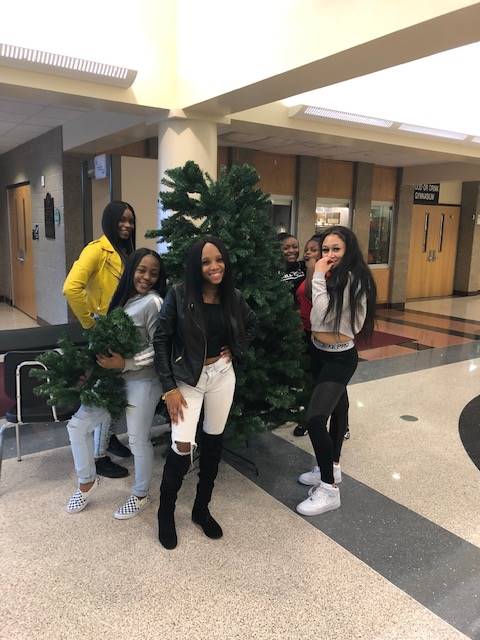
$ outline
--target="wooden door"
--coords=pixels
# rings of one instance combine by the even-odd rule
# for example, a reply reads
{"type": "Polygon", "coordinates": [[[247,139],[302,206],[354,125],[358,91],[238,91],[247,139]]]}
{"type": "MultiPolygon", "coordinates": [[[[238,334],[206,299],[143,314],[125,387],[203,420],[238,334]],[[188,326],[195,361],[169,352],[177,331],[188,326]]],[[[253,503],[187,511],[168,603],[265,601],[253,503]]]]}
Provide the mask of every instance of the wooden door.
{"type": "Polygon", "coordinates": [[[12,272],[12,294],[14,306],[36,320],[37,314],[34,273],[31,210],[30,185],[23,185],[8,189],[8,202],[10,226],[10,241],[12,272]]]}
{"type": "Polygon", "coordinates": [[[438,206],[426,207],[422,205],[417,205],[412,208],[412,221],[410,241],[410,250],[407,283],[407,299],[452,295],[453,291],[453,286],[460,211],[459,207],[446,207],[438,206]]]}
{"type": "Polygon", "coordinates": [[[436,235],[432,237],[433,260],[434,274],[430,296],[448,296],[453,294],[454,277],[460,215],[460,207],[450,207],[437,207],[435,231],[436,235]]]}

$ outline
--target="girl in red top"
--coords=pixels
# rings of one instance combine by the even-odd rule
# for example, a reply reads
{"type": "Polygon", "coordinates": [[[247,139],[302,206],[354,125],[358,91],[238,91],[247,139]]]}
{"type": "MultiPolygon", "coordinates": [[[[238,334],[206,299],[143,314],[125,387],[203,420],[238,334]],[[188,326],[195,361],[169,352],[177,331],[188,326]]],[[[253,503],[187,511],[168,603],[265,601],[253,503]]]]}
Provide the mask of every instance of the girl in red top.
{"type": "Polygon", "coordinates": [[[306,243],[304,251],[304,261],[306,265],[307,273],[306,277],[296,289],[296,298],[298,303],[302,324],[309,344],[311,341],[311,334],[310,315],[312,307],[311,296],[311,280],[316,261],[321,258],[321,236],[314,235],[306,243]]]}
{"type": "MultiPolygon", "coordinates": [[[[312,277],[316,262],[321,258],[321,243],[322,237],[314,234],[307,242],[304,249],[304,260],[306,267],[306,277],[297,288],[295,294],[305,335],[307,350],[310,356],[313,348],[311,340],[311,333],[310,314],[312,309],[311,294],[311,285],[312,277]]],[[[294,429],[293,434],[298,437],[306,435],[307,431],[305,426],[298,424],[294,429]]],[[[313,368],[314,361],[311,357],[312,371],[312,375],[316,374],[313,368]]]]}

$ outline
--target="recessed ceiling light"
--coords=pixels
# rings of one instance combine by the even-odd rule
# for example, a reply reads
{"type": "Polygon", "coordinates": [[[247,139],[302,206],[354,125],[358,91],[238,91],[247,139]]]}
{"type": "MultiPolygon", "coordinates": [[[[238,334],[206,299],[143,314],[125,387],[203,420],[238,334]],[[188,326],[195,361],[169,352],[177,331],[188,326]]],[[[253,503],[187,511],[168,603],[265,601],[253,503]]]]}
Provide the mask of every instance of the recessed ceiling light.
{"type": "Polygon", "coordinates": [[[466,134],[436,129],[414,125],[404,124],[399,125],[399,130],[415,133],[457,140],[464,140],[469,136],[466,134]]]}
{"type": "Polygon", "coordinates": [[[132,85],[136,77],[137,72],[128,68],[64,55],[5,44],[0,44],[0,65],[25,69],[31,71],[42,72],[93,81],[99,83],[115,85],[126,88],[132,85]]]}

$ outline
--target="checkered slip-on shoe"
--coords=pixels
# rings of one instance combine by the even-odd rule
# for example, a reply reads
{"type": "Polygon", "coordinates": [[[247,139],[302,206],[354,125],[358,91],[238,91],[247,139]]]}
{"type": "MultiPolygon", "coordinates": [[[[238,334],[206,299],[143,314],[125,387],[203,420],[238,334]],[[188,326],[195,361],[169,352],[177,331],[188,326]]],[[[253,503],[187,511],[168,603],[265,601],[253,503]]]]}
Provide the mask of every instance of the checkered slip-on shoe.
{"type": "Polygon", "coordinates": [[[118,508],[114,514],[114,518],[123,520],[132,518],[136,516],[148,505],[149,501],[149,497],[147,496],[141,498],[131,495],[127,500],[125,504],[118,508]]]}
{"type": "Polygon", "coordinates": [[[73,494],[69,500],[66,508],[69,513],[76,513],[82,511],[87,505],[92,496],[95,492],[99,485],[99,478],[97,477],[94,482],[94,483],[88,492],[83,492],[79,489],[73,494]]]}

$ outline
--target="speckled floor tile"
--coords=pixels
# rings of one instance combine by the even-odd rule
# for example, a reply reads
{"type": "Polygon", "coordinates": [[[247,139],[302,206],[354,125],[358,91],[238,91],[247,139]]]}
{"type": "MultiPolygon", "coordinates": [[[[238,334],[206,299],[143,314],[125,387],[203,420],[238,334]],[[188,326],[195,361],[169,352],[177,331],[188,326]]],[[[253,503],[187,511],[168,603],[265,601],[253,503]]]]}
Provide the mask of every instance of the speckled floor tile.
{"type": "MultiPolygon", "coordinates": [[[[460,440],[458,429],[459,416],[466,404],[480,392],[480,360],[476,359],[349,386],[351,438],[344,444],[342,452],[342,469],[347,474],[422,515],[475,545],[480,546],[480,522],[478,505],[480,484],[480,473],[467,454],[460,440]],[[404,421],[402,415],[416,416],[418,421],[404,421]]],[[[296,438],[291,435],[292,428],[277,429],[275,433],[307,451],[311,451],[308,437],[296,438]]]]}
{"type": "MultiPolygon", "coordinates": [[[[233,640],[257,639],[374,640],[454,640],[466,637],[448,625],[226,464],[222,464],[213,509],[226,531],[222,541],[208,541],[190,521],[190,511],[196,480],[195,473],[188,476],[177,506],[179,545],[173,553],[163,550],[157,541],[154,520],[158,491],[153,491],[153,503],[138,518],[128,521],[114,521],[112,511],[128,493],[128,480],[104,480],[98,494],[84,512],[71,516],[64,511],[65,502],[74,484],[68,447],[27,456],[21,464],[9,459],[4,464],[0,502],[2,596],[0,600],[0,638],[44,640],[109,638],[141,640],[191,638],[233,640]]],[[[157,452],[154,484],[157,488],[162,464],[157,452]]]]}
{"type": "Polygon", "coordinates": [[[475,296],[453,297],[426,300],[412,301],[406,302],[406,308],[412,310],[417,310],[449,316],[474,320],[480,320],[480,295],[475,296]]]}

